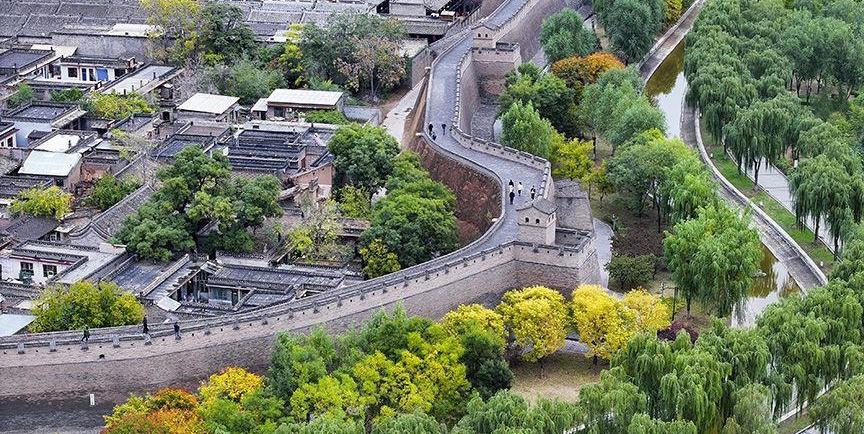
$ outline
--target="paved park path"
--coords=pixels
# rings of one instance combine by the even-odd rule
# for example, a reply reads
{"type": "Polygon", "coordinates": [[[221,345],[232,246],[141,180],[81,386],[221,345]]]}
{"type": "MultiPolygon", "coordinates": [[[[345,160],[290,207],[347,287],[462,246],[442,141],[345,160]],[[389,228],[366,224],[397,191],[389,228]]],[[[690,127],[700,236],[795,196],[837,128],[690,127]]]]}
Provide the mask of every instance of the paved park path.
{"type": "MultiPolygon", "coordinates": [[[[788,177],[773,165],[763,160],[759,173],[759,177],[758,186],[783,206],[788,211],[794,215],[795,213],[795,203],[791,193],[788,177]]],[[[830,227],[823,218],[820,224],[819,240],[832,252],[834,251],[834,246],[830,236],[830,227]]],[[[815,225],[815,219],[811,218],[806,218],[804,224],[810,231],[814,231],[815,225]]],[[[746,173],[750,180],[754,180],[754,172],[753,168],[748,168],[746,173]]]]}

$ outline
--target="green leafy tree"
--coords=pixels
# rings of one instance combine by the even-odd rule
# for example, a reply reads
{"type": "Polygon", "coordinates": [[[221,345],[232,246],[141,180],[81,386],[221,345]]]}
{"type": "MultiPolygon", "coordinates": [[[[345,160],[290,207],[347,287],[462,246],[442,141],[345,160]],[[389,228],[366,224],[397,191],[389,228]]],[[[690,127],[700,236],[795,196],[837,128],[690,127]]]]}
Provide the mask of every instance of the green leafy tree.
{"type": "Polygon", "coordinates": [[[147,24],[155,27],[147,34],[151,45],[151,55],[158,60],[179,64],[183,63],[189,56],[195,52],[201,24],[201,3],[195,0],[139,0],[142,8],[147,15],[147,24]]]}
{"type": "Polygon", "coordinates": [[[342,125],[350,123],[350,122],[341,111],[335,110],[315,110],[305,113],[304,115],[306,122],[315,123],[319,123],[335,125],[342,125]]]}
{"type": "Polygon", "coordinates": [[[556,130],[571,137],[576,135],[578,128],[576,101],[574,90],[567,86],[567,83],[555,75],[541,72],[533,64],[527,63],[519,66],[516,71],[508,74],[506,87],[500,98],[502,113],[506,113],[517,100],[523,104],[531,103],[540,116],[548,120],[556,130]]]}
{"type": "Polygon", "coordinates": [[[584,184],[588,179],[594,167],[594,162],[591,156],[592,146],[590,142],[577,139],[567,140],[560,135],[556,135],[553,141],[553,149],[551,157],[552,172],[553,177],[560,179],[566,179],[579,180],[584,184]]]}
{"type": "Polygon", "coordinates": [[[131,293],[124,291],[112,282],[100,282],[96,284],[86,281],[80,281],[66,288],[54,287],[46,289],[36,302],[33,312],[36,317],[29,327],[30,332],[44,332],[80,329],[84,327],[94,328],[138,324],[144,317],[144,308],[131,293]]]}
{"type": "Polygon", "coordinates": [[[627,64],[636,62],[649,51],[653,43],[655,35],[659,29],[652,23],[656,22],[651,8],[645,3],[634,0],[616,0],[614,8],[609,14],[606,23],[607,34],[614,49],[627,64]]]}
{"type": "Polygon", "coordinates": [[[344,256],[345,252],[344,246],[340,245],[338,241],[342,228],[339,218],[338,207],[331,201],[321,204],[306,200],[301,203],[301,210],[303,214],[303,220],[288,232],[286,246],[292,257],[303,260],[317,261],[322,260],[336,260],[344,256]]]}
{"type": "Polygon", "coordinates": [[[734,392],[734,405],[731,417],[727,419],[723,430],[724,434],[752,433],[757,434],[773,434],[777,432],[772,416],[772,402],[768,388],[759,384],[750,384],[734,392]]]}
{"type": "Polygon", "coordinates": [[[499,336],[476,325],[465,329],[459,335],[464,351],[459,360],[465,365],[466,377],[473,387],[484,399],[488,399],[500,390],[510,389],[514,376],[507,362],[504,358],[504,340],[499,336]]]}
{"type": "Polygon", "coordinates": [[[375,425],[372,430],[372,434],[442,434],[442,428],[434,418],[426,414],[419,412],[414,413],[400,414],[387,419],[381,423],[375,425]]]}
{"type": "Polygon", "coordinates": [[[400,270],[401,268],[396,254],[387,250],[386,247],[380,240],[376,239],[360,249],[360,255],[363,260],[364,264],[363,270],[368,278],[376,278],[400,270]]]}
{"type": "Polygon", "coordinates": [[[218,222],[217,232],[208,236],[209,248],[236,251],[248,251],[253,246],[248,230],[260,227],[266,218],[281,215],[282,211],[276,200],[282,185],[273,177],[260,177],[253,180],[233,179],[227,157],[219,153],[207,156],[200,147],[190,146],[177,153],[173,164],[161,168],[157,175],[163,186],[134,213],[127,217],[115,237],[116,242],[126,244],[128,249],[146,258],[164,261],[169,259],[176,253],[189,251],[196,247],[206,248],[206,246],[196,246],[195,234],[212,222],[218,222]]]}
{"type": "Polygon", "coordinates": [[[17,87],[15,92],[6,100],[6,106],[10,109],[21,107],[35,101],[36,97],[31,87],[24,82],[17,87]]]}
{"type": "Polygon", "coordinates": [[[71,88],[67,89],[61,90],[51,92],[51,101],[61,103],[78,103],[83,101],[87,95],[81,89],[75,88],[71,88]]]}
{"type": "Polygon", "coordinates": [[[549,121],[542,118],[530,102],[523,104],[517,101],[512,104],[502,117],[503,130],[502,135],[502,142],[506,145],[522,151],[548,159],[551,153],[551,144],[555,131],[549,121]]]}
{"type": "Polygon", "coordinates": [[[337,365],[336,353],[334,340],[321,329],[317,329],[308,335],[294,335],[286,333],[278,333],[271,358],[267,378],[267,384],[272,390],[274,394],[287,402],[298,388],[302,385],[315,383],[337,365]]]}
{"type": "Polygon", "coordinates": [[[241,104],[250,105],[254,103],[259,99],[269,96],[273,90],[284,86],[284,76],[278,71],[262,67],[252,60],[244,59],[230,66],[220,65],[208,69],[207,73],[209,80],[213,82],[219,93],[238,97],[241,104]]]}
{"type": "Polygon", "coordinates": [[[453,428],[450,434],[488,434],[510,432],[533,432],[554,433],[563,432],[576,426],[581,417],[580,410],[576,405],[559,401],[539,400],[534,405],[530,405],[524,398],[517,394],[509,391],[501,391],[485,402],[479,396],[467,402],[467,413],[453,428]]]}
{"type": "Polygon", "coordinates": [[[620,374],[616,368],[602,372],[598,383],[586,385],[580,389],[579,394],[580,407],[584,413],[584,421],[588,433],[595,434],[617,432],[626,432],[634,416],[645,413],[647,406],[647,400],[645,394],[636,386],[620,379],[620,374]]]}
{"type": "Polygon", "coordinates": [[[837,161],[825,155],[820,155],[815,158],[804,160],[789,178],[790,191],[795,202],[795,213],[799,223],[810,217],[815,222],[814,231],[814,242],[818,241],[821,220],[826,217],[831,221],[830,230],[834,242],[835,252],[837,251],[840,231],[847,219],[847,215],[851,193],[851,181],[847,173],[837,161]]]}
{"type": "Polygon", "coordinates": [[[129,178],[119,180],[111,174],[106,174],[99,178],[94,185],[90,197],[86,200],[89,204],[98,208],[104,210],[112,206],[140,187],[141,183],[137,179],[129,178]]]}
{"type": "Polygon", "coordinates": [[[402,267],[409,267],[454,250],[458,246],[456,221],[451,202],[440,199],[423,197],[413,194],[395,194],[391,193],[377,203],[373,210],[371,227],[363,234],[362,238],[365,244],[377,239],[385,245],[387,250],[396,254],[402,267]]]}
{"type": "Polygon", "coordinates": [[[664,252],[668,266],[673,273],[673,278],[687,301],[687,308],[689,313],[691,301],[695,298],[720,316],[728,316],[748,297],[753,275],[758,268],[758,263],[761,258],[761,246],[758,235],[749,225],[747,216],[741,217],[724,206],[702,208],[696,218],[677,223],[664,240],[664,252]]]}
{"type": "Polygon", "coordinates": [[[71,206],[73,198],[72,194],[65,192],[55,185],[47,188],[33,188],[21,191],[10,206],[11,212],[40,216],[52,217],[59,220],[71,212],[71,206]]]}
{"type": "Polygon", "coordinates": [[[121,95],[114,93],[99,93],[90,97],[85,105],[91,115],[100,118],[120,120],[128,118],[134,115],[144,113],[146,114],[155,112],[155,110],[150,104],[144,96],[136,93],[121,95]]]}
{"type": "Polygon", "coordinates": [[[696,426],[690,421],[682,421],[678,420],[669,422],[650,418],[647,414],[638,414],[632,418],[630,424],[627,428],[626,434],[697,434],[696,426]]]}
{"type": "Polygon", "coordinates": [[[369,193],[362,189],[351,185],[346,185],[339,190],[339,209],[342,215],[349,218],[366,219],[371,218],[371,203],[369,193]]]}
{"type": "Polygon", "coordinates": [[[619,283],[619,289],[623,291],[641,287],[645,285],[651,281],[654,275],[656,258],[652,255],[629,256],[623,255],[614,255],[607,266],[610,277],[619,283]]]}
{"type": "Polygon", "coordinates": [[[296,87],[300,87],[306,81],[305,72],[303,68],[303,52],[299,45],[304,25],[300,23],[293,23],[289,25],[283,52],[278,59],[279,65],[283,68],[286,82],[289,86],[296,87]]]}
{"type": "Polygon", "coordinates": [[[411,153],[403,153],[391,162],[393,175],[387,179],[388,194],[374,206],[370,229],[364,232],[361,240],[365,246],[377,239],[383,243],[387,251],[395,253],[402,267],[408,267],[453,250],[458,245],[455,217],[455,196],[446,186],[431,179],[428,173],[420,165],[418,155],[411,153]]]}
{"type": "Polygon", "coordinates": [[[393,160],[399,152],[399,144],[385,129],[370,125],[350,124],[339,128],[333,136],[328,146],[335,158],[334,163],[337,173],[337,185],[351,185],[363,189],[370,194],[377,192],[379,188],[383,186],[387,178],[393,172],[393,160]]]}
{"type": "Polygon", "coordinates": [[[405,28],[400,21],[375,15],[351,13],[337,13],[330,17],[323,26],[312,23],[304,25],[299,45],[302,56],[302,65],[308,76],[331,81],[338,85],[352,87],[359,89],[368,83],[374,94],[380,89],[385,91],[400,81],[405,72],[404,59],[398,52],[399,43],[405,36],[405,28]]]}
{"type": "Polygon", "coordinates": [[[553,63],[561,59],[575,55],[586,56],[596,50],[598,43],[596,36],[584,26],[582,17],[572,9],[566,7],[564,10],[545,19],[541,29],[540,40],[549,63],[553,63]]]}
{"type": "Polygon", "coordinates": [[[811,417],[821,429],[839,433],[846,433],[861,432],[864,428],[864,375],[859,375],[840,383],[810,406],[809,413],[811,417]]]}
{"type": "Polygon", "coordinates": [[[201,27],[197,30],[199,34],[197,41],[206,58],[216,59],[221,63],[233,63],[237,60],[245,58],[259,46],[255,40],[255,36],[250,27],[245,23],[243,10],[236,5],[221,2],[207,1],[201,9],[201,27]]]}

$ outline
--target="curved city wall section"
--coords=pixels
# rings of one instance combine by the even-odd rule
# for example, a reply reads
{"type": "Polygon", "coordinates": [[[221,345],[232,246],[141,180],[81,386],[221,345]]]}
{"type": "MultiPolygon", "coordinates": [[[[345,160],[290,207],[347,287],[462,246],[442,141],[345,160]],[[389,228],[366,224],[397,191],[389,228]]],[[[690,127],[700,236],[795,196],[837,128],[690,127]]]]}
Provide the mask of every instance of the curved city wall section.
{"type": "MultiPolygon", "coordinates": [[[[126,394],[174,384],[191,384],[224,367],[238,365],[260,370],[266,368],[274,336],[281,331],[302,332],[322,325],[335,332],[355,326],[380,309],[403,305],[409,313],[436,318],[463,303],[494,303],[507,289],[540,283],[568,291],[580,282],[597,282],[599,272],[591,228],[563,231],[561,239],[576,239],[562,246],[537,237],[545,229],[527,221],[533,205],[526,195],[515,205],[506,204],[502,192],[510,178],[538,187],[538,200],[554,201],[555,195],[548,161],[492,143],[473,139],[462,127],[461,118],[469,118],[476,105],[476,93],[464,98],[470,85],[479,90],[480,80],[502,81],[506,61],[512,69],[514,47],[520,47],[520,58],[537,50],[536,37],[541,19],[564,6],[560,0],[510,0],[502,2],[489,17],[440,45],[425,85],[421,131],[411,146],[420,153],[433,174],[458,192],[460,217],[485,233],[463,248],[420,265],[350,287],[243,314],[181,322],[181,340],[174,339],[170,324],[152,325],[150,337],[143,336],[137,326],[93,330],[88,344],[82,345],[79,331],[20,335],[0,339],[0,397],[20,400],[80,397],[93,392],[101,399],[123,399],[126,394]],[[475,42],[473,31],[484,28],[485,41],[503,49],[477,49],[479,68],[487,75],[481,78],[470,73],[475,42]],[[451,124],[451,130],[432,141],[423,125],[451,124]],[[475,187],[485,191],[472,197],[475,187]]],[[[591,220],[587,201],[575,211],[591,220]]],[[[548,220],[554,236],[555,213],[548,220]]]]}

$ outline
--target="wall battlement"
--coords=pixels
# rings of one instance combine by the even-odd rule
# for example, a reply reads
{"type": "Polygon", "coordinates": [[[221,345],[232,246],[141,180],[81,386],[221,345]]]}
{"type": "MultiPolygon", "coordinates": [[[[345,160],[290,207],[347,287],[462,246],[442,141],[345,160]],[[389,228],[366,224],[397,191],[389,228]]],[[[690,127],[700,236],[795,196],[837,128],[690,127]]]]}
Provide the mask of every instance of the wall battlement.
{"type": "MultiPolygon", "coordinates": [[[[480,236],[459,250],[405,270],[348,287],[283,304],[217,318],[181,322],[182,339],[176,341],[170,324],[151,325],[151,336],[144,337],[137,326],[93,330],[86,350],[81,344],[79,331],[12,336],[0,339],[0,397],[18,399],[75,396],[91,392],[110,399],[124,399],[127,393],[180,384],[191,384],[226,366],[237,365],[259,370],[266,366],[274,336],[281,331],[303,332],[320,326],[336,332],[355,327],[376,311],[402,305],[411,314],[437,318],[464,303],[493,304],[506,290],[539,283],[568,291],[581,282],[596,282],[599,273],[592,231],[574,246],[555,246],[526,242],[519,238],[515,207],[505,204],[503,177],[518,174],[537,183],[539,197],[554,201],[555,195],[549,161],[498,144],[475,139],[466,133],[471,113],[477,108],[478,87],[470,30],[446,44],[433,63],[415,113],[420,113],[412,128],[425,131],[425,125],[452,119],[450,134],[438,142],[421,133],[412,145],[434,177],[456,190],[459,220],[469,222],[480,236]],[[440,74],[450,87],[442,88],[433,79],[440,74]],[[458,72],[455,82],[444,75],[458,72]]],[[[494,31],[496,40],[518,45],[522,60],[534,56],[539,19],[564,5],[560,0],[505,0],[481,24],[494,31]]]]}

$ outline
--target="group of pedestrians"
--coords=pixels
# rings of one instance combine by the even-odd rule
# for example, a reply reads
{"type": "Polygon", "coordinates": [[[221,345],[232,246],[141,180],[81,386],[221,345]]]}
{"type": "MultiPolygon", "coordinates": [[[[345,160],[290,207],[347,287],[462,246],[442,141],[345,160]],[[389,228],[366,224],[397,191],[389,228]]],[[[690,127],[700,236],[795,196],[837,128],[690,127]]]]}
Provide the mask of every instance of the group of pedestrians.
{"type": "MultiPolygon", "coordinates": [[[[523,183],[520,181],[514,185],[514,181],[511,179],[508,184],[508,188],[510,204],[514,204],[515,196],[522,196],[523,190],[523,183]]],[[[536,198],[536,188],[532,185],[530,192],[530,197],[532,201],[536,198]]]]}
{"type": "MultiPolygon", "coordinates": [[[[429,134],[433,140],[437,140],[437,136],[435,132],[434,131],[434,126],[431,122],[428,126],[428,130],[429,134]]],[[[446,135],[446,130],[447,126],[446,123],[441,123],[441,128],[442,134],[446,135]]]]}
{"type": "MultiPolygon", "coordinates": [[[[90,334],[89,326],[85,325],[83,328],[81,342],[85,344],[89,342],[90,334]]],[[[175,319],[173,323],[173,327],[175,339],[179,340],[181,338],[180,333],[180,327],[179,322],[175,319]]],[[[145,316],[142,323],[142,334],[149,337],[149,327],[147,317],[145,316]]]]}

